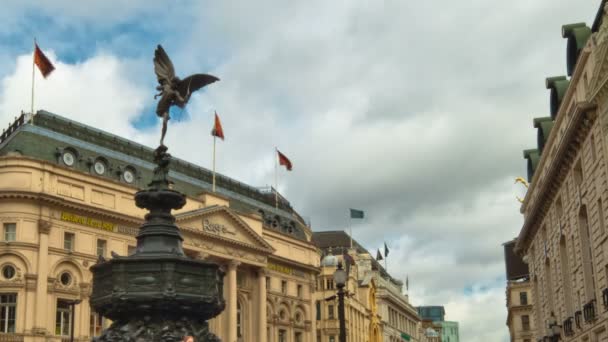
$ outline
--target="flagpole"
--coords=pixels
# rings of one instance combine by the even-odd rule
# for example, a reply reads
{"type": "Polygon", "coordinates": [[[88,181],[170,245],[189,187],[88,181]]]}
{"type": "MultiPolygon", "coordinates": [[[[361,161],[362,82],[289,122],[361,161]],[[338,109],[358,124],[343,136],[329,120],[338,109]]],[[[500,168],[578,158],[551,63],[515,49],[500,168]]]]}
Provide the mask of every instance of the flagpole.
{"type": "Polygon", "coordinates": [[[36,42],[36,38],[34,38],[34,52],[32,55],[32,71],[31,92],[31,122],[33,125],[34,121],[34,98],[35,78],[35,54],[36,42]]]}
{"type": "Polygon", "coordinates": [[[275,145],[275,208],[279,209],[278,208],[278,149],[275,145]]]}
{"type": "Polygon", "coordinates": [[[351,250],[353,248],[353,244],[352,229],[352,218],[349,216],[351,216],[349,213],[348,226],[350,234],[350,246],[351,250]]]}
{"type": "Polygon", "coordinates": [[[212,191],[215,192],[216,192],[216,137],[214,134],[213,139],[213,170],[212,187],[212,191]]]}

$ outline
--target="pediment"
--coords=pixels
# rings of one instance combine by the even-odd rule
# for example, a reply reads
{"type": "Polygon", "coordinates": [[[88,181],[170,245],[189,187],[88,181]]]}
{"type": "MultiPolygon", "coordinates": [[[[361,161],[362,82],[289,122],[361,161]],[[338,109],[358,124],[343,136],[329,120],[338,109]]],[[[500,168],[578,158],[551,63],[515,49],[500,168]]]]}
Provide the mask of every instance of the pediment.
{"type": "Polygon", "coordinates": [[[254,230],[236,213],[228,207],[216,205],[187,212],[176,215],[177,223],[184,232],[194,232],[210,238],[214,240],[218,240],[238,246],[246,247],[270,254],[274,253],[274,248],[267,242],[254,230]]]}

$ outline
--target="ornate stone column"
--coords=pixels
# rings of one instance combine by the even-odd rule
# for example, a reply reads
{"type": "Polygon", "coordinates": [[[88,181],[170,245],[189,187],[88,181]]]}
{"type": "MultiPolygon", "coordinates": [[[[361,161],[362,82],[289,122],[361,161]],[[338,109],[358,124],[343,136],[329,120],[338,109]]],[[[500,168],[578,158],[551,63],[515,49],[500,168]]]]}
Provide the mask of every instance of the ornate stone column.
{"type": "Polygon", "coordinates": [[[236,325],[237,317],[237,303],[238,299],[237,294],[237,268],[240,264],[240,262],[234,260],[229,262],[228,267],[227,275],[226,275],[228,287],[228,293],[226,297],[227,301],[227,332],[226,334],[227,338],[227,342],[237,342],[237,329],[236,325]]]}
{"type": "Polygon", "coordinates": [[[39,220],[38,224],[39,244],[37,266],[36,298],[35,303],[35,312],[33,333],[37,335],[44,335],[48,332],[47,327],[47,311],[48,295],[47,291],[48,266],[48,245],[49,235],[52,225],[50,221],[39,220]]]}
{"type": "Polygon", "coordinates": [[[266,278],[266,274],[265,269],[261,268],[257,271],[258,291],[258,303],[259,307],[258,314],[258,341],[267,342],[267,307],[266,303],[267,299],[266,278]]]}

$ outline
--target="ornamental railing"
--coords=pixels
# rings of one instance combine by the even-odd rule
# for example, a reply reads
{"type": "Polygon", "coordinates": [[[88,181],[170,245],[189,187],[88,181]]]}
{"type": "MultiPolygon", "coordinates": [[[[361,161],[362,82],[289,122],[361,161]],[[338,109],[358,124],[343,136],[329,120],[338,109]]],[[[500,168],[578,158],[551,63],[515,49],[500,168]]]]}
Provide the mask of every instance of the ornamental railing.
{"type": "Polygon", "coordinates": [[[570,336],[574,335],[573,324],[574,317],[570,316],[570,317],[563,321],[563,325],[564,335],[569,336],[570,336]]]}
{"type": "Polygon", "coordinates": [[[21,113],[20,117],[15,117],[14,122],[7,127],[9,128],[3,130],[0,136],[0,144],[1,144],[10,136],[22,125],[25,123],[25,113],[21,113]]]}
{"type": "Polygon", "coordinates": [[[583,314],[585,322],[587,323],[592,321],[595,320],[596,316],[595,303],[595,298],[587,303],[583,306],[583,314]]]}

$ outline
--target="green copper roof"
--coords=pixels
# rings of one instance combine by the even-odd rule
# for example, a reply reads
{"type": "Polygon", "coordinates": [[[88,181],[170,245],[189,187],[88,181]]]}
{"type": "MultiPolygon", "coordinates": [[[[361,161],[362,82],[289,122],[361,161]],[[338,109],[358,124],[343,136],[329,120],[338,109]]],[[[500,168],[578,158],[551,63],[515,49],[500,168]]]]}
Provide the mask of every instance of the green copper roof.
{"type": "Polygon", "coordinates": [[[549,136],[551,130],[553,126],[554,122],[551,117],[544,117],[540,118],[534,118],[534,127],[538,129],[537,134],[537,141],[539,154],[542,154],[544,147],[549,136]]]}
{"type": "MultiPolygon", "coordinates": [[[[126,184],[124,174],[128,169],[134,176],[130,186],[143,189],[152,178],[153,168],[153,149],[143,145],[45,111],[39,111],[35,117],[34,125],[25,122],[23,115],[12,124],[10,129],[0,136],[0,156],[12,152],[17,152],[23,155],[53,163],[66,167],[61,157],[67,150],[74,155],[75,162],[70,168],[102,178],[126,184]],[[100,175],[94,172],[93,164],[100,159],[105,165],[105,171],[100,175]]],[[[291,207],[289,203],[280,196],[279,209],[275,208],[275,197],[273,193],[261,190],[220,174],[216,174],[217,193],[229,199],[230,207],[243,213],[261,214],[266,225],[272,229],[287,233],[300,239],[306,239],[304,231],[306,223],[291,207]]],[[[212,171],[178,158],[173,158],[169,175],[174,184],[174,189],[192,197],[197,197],[201,192],[211,192],[212,171]]]]}
{"type": "Polygon", "coordinates": [[[579,56],[581,51],[584,47],[587,41],[591,35],[591,29],[587,27],[585,23],[576,23],[562,26],[562,36],[568,39],[567,48],[567,72],[568,76],[572,76],[579,56]]]}
{"type": "Polygon", "coordinates": [[[602,0],[596,15],[594,22],[592,26],[592,32],[598,32],[600,27],[603,23],[604,11],[605,5],[606,7],[607,0],[602,0]]]}
{"type": "Polygon", "coordinates": [[[560,106],[566,92],[568,88],[570,81],[564,76],[558,76],[556,77],[551,77],[547,78],[545,82],[546,88],[551,90],[550,95],[550,108],[551,118],[555,120],[560,106]]]}
{"type": "Polygon", "coordinates": [[[528,182],[531,182],[535,171],[538,165],[540,159],[540,155],[538,150],[536,149],[529,149],[523,151],[523,155],[526,160],[527,158],[527,174],[528,182]]]}

